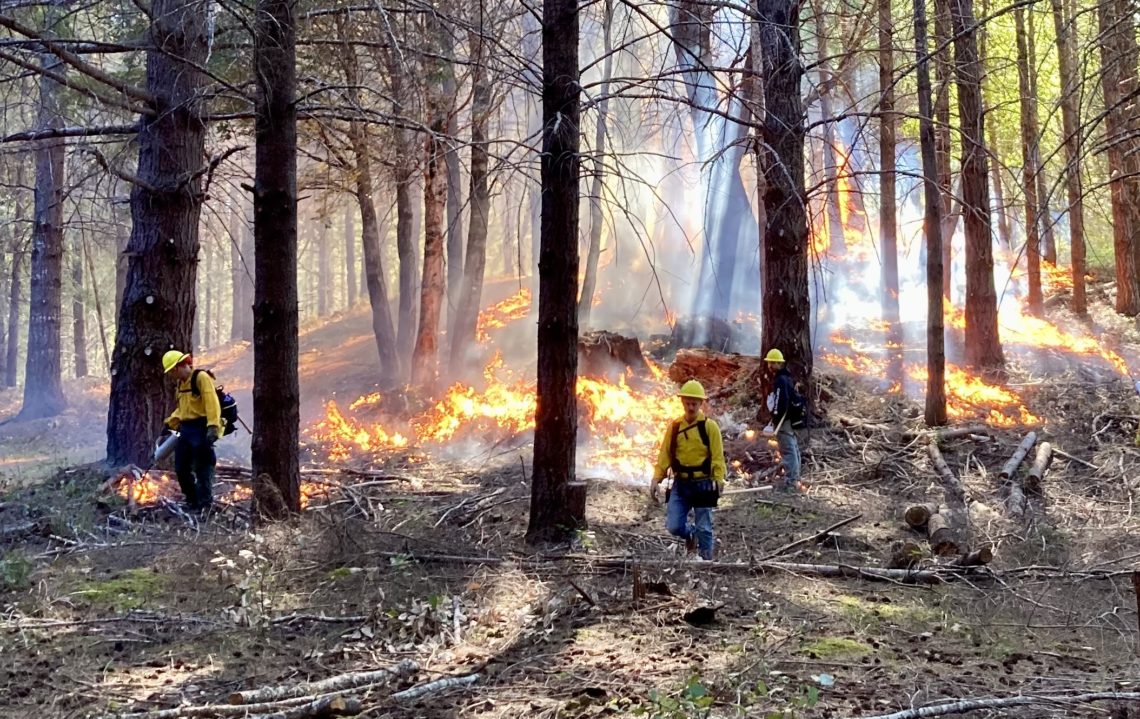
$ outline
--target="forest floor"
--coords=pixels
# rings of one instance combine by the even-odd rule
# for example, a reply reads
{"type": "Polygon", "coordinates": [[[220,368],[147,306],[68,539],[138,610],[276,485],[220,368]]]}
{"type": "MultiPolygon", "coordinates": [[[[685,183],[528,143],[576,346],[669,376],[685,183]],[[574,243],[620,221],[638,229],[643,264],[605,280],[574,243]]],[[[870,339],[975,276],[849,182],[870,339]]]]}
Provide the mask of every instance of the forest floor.
{"type": "MultiPolygon", "coordinates": [[[[663,529],[663,509],[648,503],[643,488],[605,482],[592,484],[587,513],[590,527],[570,544],[537,553],[525,544],[530,459],[526,445],[474,464],[409,450],[389,455],[366,476],[326,476],[336,489],[314,497],[301,519],[252,532],[241,504],[224,507],[204,524],[158,508],[130,514],[119,499],[99,494],[105,475],[79,463],[98,458],[103,433],[96,386],[71,394],[86,403],[53,425],[0,424],[0,466],[8,489],[0,503],[0,532],[32,517],[34,531],[0,536],[0,716],[85,717],[224,703],[233,691],[315,680],[414,660],[418,668],[396,679],[351,690],[368,717],[866,717],[949,698],[1140,690],[1137,601],[1130,575],[1140,556],[1140,449],[1135,448],[1136,400],[1129,383],[1090,375],[1080,367],[1043,378],[1012,370],[1024,404],[1044,422],[1037,435],[1077,459],[1057,455],[1024,519],[1005,513],[1000,469],[1028,430],[1000,428],[939,442],[968,499],[967,545],[995,547],[991,566],[950,572],[942,559],[924,558],[924,566],[943,567],[942,582],[879,581],[855,571],[827,580],[777,562],[879,568],[899,541],[924,541],[899,518],[908,504],[943,502],[944,490],[929,461],[915,403],[888,401],[863,378],[823,372],[833,418],[812,431],[805,447],[806,496],[766,492],[725,497],[716,514],[717,563],[694,563],[663,529]],[[393,692],[440,678],[477,675],[475,682],[402,701],[393,692]],[[46,445],[45,435],[66,436],[66,450],[46,445]],[[823,529],[855,516],[849,524],[822,536],[823,529]]],[[[302,366],[307,421],[321,414],[319,399],[365,394],[373,353],[363,312],[307,331],[302,366]]],[[[1001,716],[1137,716],[1124,707],[1059,702],[1001,710],[1001,716]]],[[[211,359],[238,392],[248,392],[248,350],[238,346],[211,359]]],[[[730,460],[751,451],[742,438],[729,443],[730,460]]]]}

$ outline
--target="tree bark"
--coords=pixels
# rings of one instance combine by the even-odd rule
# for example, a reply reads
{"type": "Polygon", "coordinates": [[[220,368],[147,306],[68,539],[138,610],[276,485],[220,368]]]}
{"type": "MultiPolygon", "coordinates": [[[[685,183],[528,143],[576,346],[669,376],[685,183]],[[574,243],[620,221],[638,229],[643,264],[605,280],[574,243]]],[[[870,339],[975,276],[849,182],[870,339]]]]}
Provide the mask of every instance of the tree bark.
{"type": "Polygon", "coordinates": [[[83,263],[82,239],[73,240],[72,247],[71,267],[72,295],[72,326],[75,378],[82,378],[88,375],[87,339],[86,332],[86,312],[83,263]]]}
{"type": "Polygon", "coordinates": [[[475,30],[469,31],[469,51],[472,92],[472,118],[471,133],[469,193],[470,215],[462,290],[450,347],[450,372],[457,377],[466,367],[466,354],[475,337],[478,314],[482,304],[482,292],[485,272],[490,200],[488,177],[488,125],[491,106],[491,79],[486,64],[487,54],[484,35],[485,30],[482,0],[478,4],[478,24],[475,30]]]}
{"type": "Polygon", "coordinates": [[[604,222],[602,195],[604,191],[607,121],[609,104],[610,84],[613,68],[613,45],[612,40],[613,0],[605,0],[602,23],[603,45],[602,51],[604,56],[599,92],[601,99],[597,104],[597,115],[595,124],[593,173],[591,177],[591,187],[588,200],[590,204],[590,233],[586,264],[580,300],[578,306],[578,317],[579,329],[590,329],[590,317],[595,291],[604,222]]]}
{"type": "Polygon", "coordinates": [[[196,308],[195,289],[199,218],[203,197],[201,181],[205,152],[205,127],[202,96],[203,76],[191,67],[203,65],[207,56],[208,4],[205,0],[156,0],[152,7],[151,44],[164,50],[147,54],[147,89],[157,98],[156,114],[140,119],[138,176],[146,185],[135,185],[131,190],[132,228],[129,242],[127,280],[118,317],[118,330],[112,361],[111,395],[108,416],[108,463],[119,466],[130,463],[145,467],[152,450],[151,441],[171,405],[170,386],[165,382],[160,356],[170,348],[188,348],[196,308]]]}
{"type": "MultiPolygon", "coordinates": [[[[430,387],[436,382],[439,368],[438,347],[440,318],[444,294],[445,213],[446,209],[447,179],[445,161],[447,146],[443,139],[448,119],[444,96],[444,87],[440,79],[445,73],[445,62],[429,59],[425,71],[429,84],[427,91],[427,123],[431,130],[424,141],[425,156],[424,177],[424,248],[423,271],[420,293],[420,315],[410,374],[413,384],[430,387]]],[[[434,22],[428,21],[429,46],[436,47],[443,30],[434,22]]]]}
{"type": "Polygon", "coordinates": [[[25,238],[24,227],[26,204],[23,188],[25,175],[23,160],[15,162],[16,174],[13,228],[11,238],[11,257],[9,290],[7,347],[3,348],[6,358],[4,379],[4,387],[16,387],[18,374],[20,323],[20,308],[23,292],[22,287],[24,259],[28,248],[28,242],[25,238]]]}
{"type": "Polygon", "coordinates": [[[959,113],[963,151],[961,166],[966,255],[965,347],[967,362],[978,369],[999,369],[1005,364],[998,333],[997,300],[993,274],[993,253],[987,181],[987,156],[984,141],[984,118],[981,93],[981,69],[977,50],[976,27],[972,9],[972,0],[951,0],[951,20],[954,38],[959,113]]]}
{"type": "MultiPolygon", "coordinates": [[[[23,405],[19,415],[22,420],[58,415],[66,406],[61,381],[61,344],[63,245],[63,193],[65,178],[65,147],[63,139],[50,139],[37,142],[29,310],[29,327],[25,371],[23,405]]],[[[60,85],[46,76],[41,76],[37,126],[42,130],[63,126],[59,95],[60,85]]],[[[46,72],[63,73],[63,62],[53,55],[45,53],[41,57],[41,64],[46,72]]],[[[51,10],[49,25],[54,23],[58,10],[51,10]]]]}
{"type": "Polygon", "coordinates": [[[327,317],[330,312],[330,297],[332,290],[329,238],[329,219],[326,214],[315,220],[320,224],[317,232],[318,252],[317,291],[317,313],[319,317],[327,317]]]}
{"type": "Polygon", "coordinates": [[[343,221],[345,256],[346,302],[346,307],[351,308],[355,306],[358,300],[357,291],[357,262],[355,252],[356,247],[355,226],[355,216],[352,208],[349,204],[344,210],[343,221]]]}
{"type": "Polygon", "coordinates": [[[1023,164],[1024,210],[1026,234],[1026,251],[1028,279],[1028,294],[1027,303],[1029,313],[1036,316],[1043,315],[1043,296],[1041,282],[1041,246],[1039,213],[1039,200],[1037,190],[1040,169],[1038,117],[1031,73],[1035,72],[1035,59],[1033,49],[1033,39],[1026,27],[1024,8],[1015,8],[1015,26],[1018,60],[1020,101],[1019,105],[1023,164]]]}
{"type": "Polygon", "coordinates": [[[296,110],[295,25],[293,0],[258,0],[256,6],[254,65],[257,88],[255,131],[256,140],[254,206],[255,264],[253,413],[256,419],[251,451],[255,515],[267,519],[278,519],[300,511],[299,436],[298,315],[297,271],[296,110]]]}
{"type": "Polygon", "coordinates": [[[242,308],[242,340],[252,343],[254,334],[253,317],[254,288],[256,272],[255,243],[253,227],[250,222],[242,222],[243,231],[242,236],[243,275],[241,279],[243,286],[242,294],[244,299],[244,304],[242,308]]]}
{"type": "Polygon", "coordinates": [[[574,481],[577,438],[577,400],[576,396],[578,320],[577,313],[579,258],[580,103],[579,98],[579,13],[577,0],[546,0],[543,5],[542,30],[543,73],[541,180],[541,242],[539,260],[539,297],[537,343],[537,395],[531,501],[527,540],[533,543],[564,538],[570,530],[586,525],[584,512],[572,511],[567,494],[568,487],[574,481]]]}
{"type": "Polygon", "coordinates": [[[1081,160],[1081,131],[1075,98],[1079,89],[1075,66],[1075,54],[1072,37],[1072,28],[1076,18],[1067,18],[1061,0],[1051,0],[1056,38],[1062,95],[1060,99],[1066,163],[1065,173],[1069,211],[1072,275],[1073,280],[1072,309],[1075,314],[1084,316],[1087,312],[1087,302],[1085,282],[1085,257],[1083,187],[1081,160]]]}
{"type": "Polygon", "coordinates": [[[827,45],[827,25],[823,2],[817,0],[812,7],[815,29],[818,70],[820,121],[825,123],[822,129],[822,164],[824,175],[824,219],[828,233],[830,251],[837,257],[842,257],[846,250],[839,195],[835,124],[832,120],[833,115],[831,97],[832,74],[829,68],[829,51],[827,45]]]}
{"type": "Polygon", "coordinates": [[[942,264],[942,291],[947,300],[951,299],[953,275],[953,237],[956,228],[947,224],[953,215],[953,178],[951,166],[952,144],[950,104],[950,93],[952,78],[952,63],[951,58],[952,36],[949,0],[934,0],[934,44],[936,91],[934,97],[935,148],[938,167],[937,175],[940,191],[941,210],[942,264]]]}
{"type": "Polygon", "coordinates": [[[800,86],[803,71],[800,59],[799,5],[789,0],[757,0],[764,52],[764,91],[766,114],[764,125],[766,190],[764,197],[767,219],[761,245],[762,331],[763,348],[781,348],[793,373],[806,382],[811,375],[813,362],[810,343],[806,212],[803,159],[804,131],[800,86]]]}
{"type": "Polygon", "coordinates": [[[941,426],[946,424],[947,418],[944,377],[945,371],[945,350],[943,305],[946,295],[943,284],[942,219],[942,205],[938,180],[939,172],[928,54],[926,8],[925,0],[913,0],[916,49],[916,66],[920,132],[920,147],[923,169],[925,214],[924,227],[927,246],[926,259],[926,280],[928,305],[927,328],[927,362],[928,374],[925,404],[925,421],[928,426],[941,426]]]}
{"type": "MultiPolygon", "coordinates": [[[[448,302],[448,326],[454,327],[461,299],[464,271],[464,262],[461,173],[461,168],[458,141],[459,125],[455,102],[457,87],[454,64],[446,63],[444,82],[444,97],[448,99],[448,118],[446,126],[446,154],[444,158],[446,167],[446,290],[448,302]]],[[[454,47],[446,47],[447,55],[454,56],[454,47]]],[[[448,39],[447,45],[454,44],[448,39]]]]}
{"type": "Polygon", "coordinates": [[[1135,235],[1140,229],[1140,162],[1140,145],[1132,135],[1135,129],[1135,94],[1137,90],[1137,68],[1140,55],[1135,34],[1135,23],[1129,2],[1106,0],[1097,4],[1098,27],[1100,35],[1101,75],[1105,109],[1105,123],[1113,228],[1116,284],[1115,308],[1118,313],[1129,316],[1140,314],[1140,279],[1137,274],[1140,246],[1135,235]]]}
{"type": "Polygon", "coordinates": [[[890,0],[878,0],[878,34],[880,135],[879,139],[880,185],[880,202],[879,225],[882,267],[881,311],[883,320],[888,323],[887,347],[890,358],[889,379],[901,388],[903,377],[902,355],[903,335],[900,319],[898,255],[897,239],[896,136],[893,42],[894,27],[890,0]]]}

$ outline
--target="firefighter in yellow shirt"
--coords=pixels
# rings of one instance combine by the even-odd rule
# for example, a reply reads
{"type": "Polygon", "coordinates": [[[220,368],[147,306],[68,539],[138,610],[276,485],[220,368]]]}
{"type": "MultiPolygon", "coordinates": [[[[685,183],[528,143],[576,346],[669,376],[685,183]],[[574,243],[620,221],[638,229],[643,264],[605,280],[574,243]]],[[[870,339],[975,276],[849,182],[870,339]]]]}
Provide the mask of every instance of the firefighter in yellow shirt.
{"type": "Polygon", "coordinates": [[[212,494],[216,460],[214,444],[222,434],[221,406],[213,379],[205,370],[194,371],[191,355],[175,350],[165,352],[162,360],[165,373],[171,374],[177,381],[177,407],[172,415],[165,420],[166,427],[179,432],[179,437],[175,450],[175,468],[178,481],[189,509],[196,512],[206,512],[212,507],[212,494]]]}
{"type": "Polygon", "coordinates": [[[726,473],[722,436],[716,422],[706,417],[701,409],[706,397],[703,386],[697,380],[689,380],[682,385],[678,394],[683,404],[684,416],[670,423],[661,444],[651,484],[651,497],[657,502],[660,482],[671,469],[673,476],[673,485],[669,494],[666,526],[670,533],[685,540],[688,552],[699,550],[701,560],[711,560],[714,554],[713,511],[724,485],[726,473]],[[689,522],[690,511],[694,522],[689,522]]]}

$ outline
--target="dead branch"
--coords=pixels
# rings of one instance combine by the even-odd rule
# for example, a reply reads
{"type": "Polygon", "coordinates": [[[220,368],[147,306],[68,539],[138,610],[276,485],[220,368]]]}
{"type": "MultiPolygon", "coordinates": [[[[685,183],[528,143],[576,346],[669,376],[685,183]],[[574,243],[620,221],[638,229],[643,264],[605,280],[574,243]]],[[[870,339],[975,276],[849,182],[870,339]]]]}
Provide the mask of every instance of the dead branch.
{"type": "Polygon", "coordinates": [[[1039,446],[1035,460],[1025,480],[1025,489],[1035,492],[1039,492],[1042,479],[1051,462],[1053,452],[1050,443],[1044,442],[1039,446]]]}
{"type": "Polygon", "coordinates": [[[811,536],[794,541],[780,548],[760,559],[761,563],[762,562],[775,558],[807,544],[818,542],[824,538],[831,532],[856,521],[862,517],[861,513],[853,516],[838,522],[811,536]]]}
{"type": "Polygon", "coordinates": [[[978,424],[960,427],[950,428],[942,428],[908,431],[903,434],[904,439],[913,439],[923,437],[929,437],[937,442],[975,434],[982,435],[989,435],[991,431],[989,427],[985,425],[978,424]]]}
{"type": "Polygon", "coordinates": [[[1023,461],[1025,457],[1036,442],[1036,432],[1030,431],[1024,438],[1015,452],[1002,468],[999,476],[1003,479],[1008,479],[1013,476],[1023,461]]]}
{"type": "Polygon", "coordinates": [[[916,719],[964,713],[981,709],[991,709],[1007,707],[1047,704],[1069,705],[1105,701],[1140,701],[1140,692],[1095,692],[1091,693],[1062,695],[1024,695],[1000,698],[964,699],[886,714],[855,718],[851,719],[916,719]]]}
{"type": "Polygon", "coordinates": [[[1058,448],[1053,447],[1053,453],[1069,460],[1080,464],[1096,471],[1100,471],[1100,467],[1094,464],[1070,454],[1058,448]]]}
{"type": "Polygon", "coordinates": [[[419,665],[408,659],[390,668],[372,671],[348,673],[309,683],[282,685],[232,693],[228,698],[229,705],[238,705],[270,702],[347,690],[390,680],[406,674],[410,674],[419,670],[419,665]]]}
{"type": "Polygon", "coordinates": [[[942,455],[936,443],[932,442],[927,447],[929,456],[942,484],[947,497],[948,503],[955,507],[963,507],[965,503],[965,491],[961,482],[950,469],[942,455]]]}
{"type": "Polygon", "coordinates": [[[246,715],[246,719],[323,719],[327,717],[344,716],[353,716],[359,714],[362,710],[362,704],[358,699],[341,697],[323,697],[302,705],[270,713],[246,715]]]}
{"type": "Polygon", "coordinates": [[[445,690],[454,687],[472,684],[479,680],[481,676],[477,673],[460,677],[448,677],[421,685],[393,694],[390,699],[397,702],[409,701],[430,694],[445,690]]]}
{"type": "Polygon", "coordinates": [[[361,711],[360,702],[356,699],[327,695],[322,697],[304,696],[275,701],[241,705],[223,704],[187,706],[155,711],[114,715],[118,719],[189,719],[199,717],[240,717],[248,719],[310,719],[318,717],[339,716],[356,714],[361,711]]]}

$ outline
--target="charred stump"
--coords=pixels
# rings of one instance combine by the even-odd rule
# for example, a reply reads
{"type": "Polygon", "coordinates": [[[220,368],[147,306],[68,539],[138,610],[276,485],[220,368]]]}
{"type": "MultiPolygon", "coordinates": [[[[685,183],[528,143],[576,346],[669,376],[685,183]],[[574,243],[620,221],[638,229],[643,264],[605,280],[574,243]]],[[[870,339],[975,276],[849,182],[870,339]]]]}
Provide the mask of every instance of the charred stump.
{"type": "Polygon", "coordinates": [[[650,373],[649,366],[642,352],[639,340],[635,337],[629,337],[606,331],[594,331],[578,337],[578,358],[580,375],[611,378],[615,379],[629,372],[638,377],[648,377],[650,373]]]}

